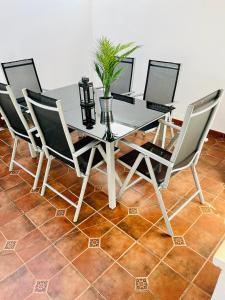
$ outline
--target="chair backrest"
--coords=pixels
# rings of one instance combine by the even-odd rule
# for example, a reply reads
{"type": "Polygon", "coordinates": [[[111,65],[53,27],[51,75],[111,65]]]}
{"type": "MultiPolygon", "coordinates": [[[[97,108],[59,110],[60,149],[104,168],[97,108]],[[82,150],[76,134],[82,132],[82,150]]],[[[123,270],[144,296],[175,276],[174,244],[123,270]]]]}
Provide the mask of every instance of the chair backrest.
{"type": "Polygon", "coordinates": [[[15,100],[16,104],[17,105],[18,105],[16,99],[13,99],[13,94],[11,98],[10,92],[10,87],[5,84],[1,83],[0,84],[0,112],[3,116],[6,122],[6,124],[12,135],[25,136],[29,137],[26,128],[28,128],[28,124],[27,124],[25,119],[22,115],[22,120],[20,115],[19,114],[19,107],[15,107],[13,100],[15,100]]]}
{"type": "Polygon", "coordinates": [[[65,122],[63,114],[61,105],[61,101],[42,95],[26,89],[23,90],[24,96],[26,101],[34,123],[40,136],[41,140],[45,153],[48,158],[50,155],[54,156],[66,161],[66,158],[71,161],[73,161],[72,153],[75,152],[68,128],[65,122]]]}
{"type": "Polygon", "coordinates": [[[193,103],[188,106],[182,127],[175,147],[170,161],[174,162],[174,169],[183,167],[187,165],[194,159],[198,160],[203,144],[206,138],[221,99],[221,97],[223,90],[218,90],[205,97],[193,103]]]}
{"type": "Polygon", "coordinates": [[[32,90],[38,93],[42,93],[42,90],[34,62],[35,61],[31,58],[32,59],[27,59],[16,61],[9,62],[1,64],[7,82],[11,87],[15,96],[17,99],[23,97],[22,89],[27,88],[32,90]]]}
{"type": "Polygon", "coordinates": [[[131,92],[132,81],[134,62],[134,58],[127,58],[123,60],[122,60],[118,66],[117,69],[123,68],[123,70],[119,78],[113,82],[110,89],[112,93],[122,94],[131,92]]]}
{"type": "Polygon", "coordinates": [[[143,99],[148,101],[157,103],[162,104],[167,104],[173,102],[175,95],[178,77],[180,69],[180,64],[178,63],[165,62],[152,60],[149,60],[147,75],[143,99]]]}

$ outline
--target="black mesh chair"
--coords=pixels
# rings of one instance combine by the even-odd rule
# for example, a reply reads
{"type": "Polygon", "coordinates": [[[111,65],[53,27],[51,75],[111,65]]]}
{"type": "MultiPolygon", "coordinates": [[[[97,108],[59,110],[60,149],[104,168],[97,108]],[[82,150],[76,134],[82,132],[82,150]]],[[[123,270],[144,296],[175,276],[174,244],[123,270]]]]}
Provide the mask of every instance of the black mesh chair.
{"type": "Polygon", "coordinates": [[[41,85],[39,80],[34,62],[35,61],[31,58],[32,59],[27,59],[9,62],[3,63],[1,64],[7,82],[11,87],[14,94],[18,102],[18,103],[22,103],[25,101],[23,96],[22,91],[23,88],[27,88],[33,90],[34,92],[41,93],[42,91],[41,85]]]}
{"type": "MultiPolygon", "coordinates": [[[[169,105],[173,104],[176,90],[179,73],[180,69],[180,63],[165,62],[161,61],[149,60],[147,75],[144,92],[143,99],[149,102],[165,105],[169,105]]],[[[154,128],[158,127],[158,122],[154,123],[146,126],[141,129],[142,131],[147,132],[154,128]]],[[[159,130],[159,126],[157,132],[155,136],[154,143],[156,142],[158,136],[159,130]]],[[[171,121],[171,113],[168,113],[167,120],[171,121]]],[[[173,128],[171,132],[173,138],[173,128]]],[[[165,131],[164,134],[165,136],[165,131]]]]}
{"type": "Polygon", "coordinates": [[[44,153],[41,149],[42,145],[40,140],[37,136],[37,132],[35,127],[30,128],[14,96],[10,87],[4,84],[0,83],[0,113],[5,121],[8,128],[14,140],[12,154],[9,169],[12,172],[14,164],[15,164],[34,177],[33,190],[37,189],[38,182],[40,175],[43,159],[44,153]],[[36,173],[32,172],[17,161],[15,160],[18,143],[21,140],[25,140],[28,144],[32,153],[40,152],[40,154],[37,168],[36,173]]]}
{"type": "MultiPolygon", "coordinates": [[[[137,180],[128,185],[134,173],[149,182],[153,185],[164,219],[168,232],[172,237],[174,234],[170,222],[188,203],[198,195],[202,204],[204,203],[204,199],[196,170],[196,165],[198,161],[202,148],[204,142],[216,113],[216,111],[221,100],[222,90],[218,90],[202,99],[193,103],[188,106],[183,124],[182,126],[173,152],[169,151],[149,142],[141,146],[125,141],[122,142],[134,149],[117,160],[130,170],[120,190],[119,197],[122,195],[125,190],[137,182],[137,180]],[[175,210],[169,215],[167,213],[162,196],[161,190],[168,188],[170,177],[189,167],[191,168],[197,190],[191,197],[181,204],[179,208],[175,210]]],[[[163,125],[175,127],[175,125],[165,121],[162,121],[163,125]]]]}
{"type": "Polygon", "coordinates": [[[123,68],[123,70],[119,78],[112,83],[111,88],[111,93],[120,94],[131,94],[132,82],[133,73],[134,65],[134,58],[127,58],[123,60],[122,60],[118,66],[117,69],[123,68]]]}
{"type": "Polygon", "coordinates": [[[96,167],[103,163],[105,156],[105,152],[100,142],[90,137],[86,137],[73,144],[71,138],[67,125],[65,121],[60,100],[56,101],[56,100],[36,93],[26,89],[23,90],[25,99],[35,125],[36,126],[42,142],[44,152],[48,160],[41,192],[42,197],[45,194],[46,186],[66,201],[75,208],[74,222],[77,221],[88,181],[89,176],[91,169],[96,167]],[[56,158],[66,163],[69,167],[74,168],[78,177],[82,177],[83,181],[78,203],[76,204],[55,189],[47,182],[52,159],[56,158]]]}

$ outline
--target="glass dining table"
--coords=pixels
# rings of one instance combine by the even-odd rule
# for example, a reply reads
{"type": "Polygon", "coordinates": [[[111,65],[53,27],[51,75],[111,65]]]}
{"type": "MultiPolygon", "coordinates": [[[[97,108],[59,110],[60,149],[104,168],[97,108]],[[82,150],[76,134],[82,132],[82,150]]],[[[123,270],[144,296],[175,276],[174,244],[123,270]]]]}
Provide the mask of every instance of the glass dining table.
{"type": "Polygon", "coordinates": [[[95,121],[91,129],[86,126],[82,117],[80,102],[79,89],[77,84],[72,85],[66,86],[52,90],[44,91],[43,94],[58,100],[61,100],[65,119],[68,127],[80,131],[86,135],[88,135],[105,143],[106,154],[107,174],[108,193],[109,207],[112,209],[116,207],[116,184],[115,161],[115,143],[121,139],[135,132],[141,128],[152,123],[165,116],[166,113],[152,109],[148,104],[148,102],[140,99],[128,98],[124,100],[113,99],[112,108],[112,113],[105,119],[101,112],[99,98],[102,94],[102,89],[95,89],[95,121]]]}

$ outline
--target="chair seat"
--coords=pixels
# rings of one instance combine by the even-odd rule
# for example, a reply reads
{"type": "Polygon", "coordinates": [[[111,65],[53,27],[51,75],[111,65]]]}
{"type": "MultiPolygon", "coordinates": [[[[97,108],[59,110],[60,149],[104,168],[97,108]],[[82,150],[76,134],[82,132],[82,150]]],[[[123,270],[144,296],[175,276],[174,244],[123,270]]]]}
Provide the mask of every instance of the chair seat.
{"type": "MultiPolygon", "coordinates": [[[[91,151],[91,148],[84,153],[79,156],[78,159],[79,166],[82,173],[85,173],[87,168],[88,163],[91,151]]],[[[95,141],[95,139],[88,136],[85,137],[74,143],[74,147],[76,151],[77,151],[89,144],[91,142],[95,141]]],[[[93,167],[102,162],[103,162],[103,158],[100,153],[98,149],[96,149],[95,154],[93,161],[92,166],[93,167]]],[[[74,163],[52,152],[52,155],[65,163],[73,168],[74,168],[74,163]]],[[[106,144],[102,143],[103,148],[105,149],[105,145],[106,144]]]]}
{"type": "MultiPolygon", "coordinates": [[[[37,135],[37,131],[32,132],[30,133],[32,134],[36,144],[39,148],[42,148],[42,144],[40,138],[35,135],[37,135]]],[[[31,143],[30,138],[27,136],[28,137],[23,137],[19,135],[16,136],[18,137],[30,143],[31,143]]],[[[26,133],[22,133],[25,135],[26,135],[28,134],[26,133]]]]}
{"type": "MultiPolygon", "coordinates": [[[[156,145],[149,142],[145,143],[141,147],[147,150],[164,158],[165,159],[169,160],[172,154],[164,149],[156,145]]],[[[156,178],[156,179],[159,184],[163,182],[166,174],[167,168],[168,167],[152,159],[150,159],[156,178]]],[[[132,151],[120,157],[118,160],[119,161],[126,165],[130,168],[132,167],[137,157],[137,156],[141,153],[136,150],[132,150],[132,151]]],[[[139,165],[137,169],[138,172],[151,179],[145,160],[143,159],[139,165]]]]}

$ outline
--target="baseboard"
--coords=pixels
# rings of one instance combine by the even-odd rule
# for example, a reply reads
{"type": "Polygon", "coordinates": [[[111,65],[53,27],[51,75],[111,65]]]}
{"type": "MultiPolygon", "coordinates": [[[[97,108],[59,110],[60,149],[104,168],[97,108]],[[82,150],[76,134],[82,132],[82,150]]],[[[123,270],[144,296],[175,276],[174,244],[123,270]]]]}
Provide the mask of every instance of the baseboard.
{"type": "MultiPolygon", "coordinates": [[[[215,138],[225,138],[225,133],[220,132],[215,130],[210,129],[209,133],[208,135],[215,138]]],[[[182,126],[183,121],[182,121],[178,119],[173,119],[174,124],[180,126],[182,126]]]]}

